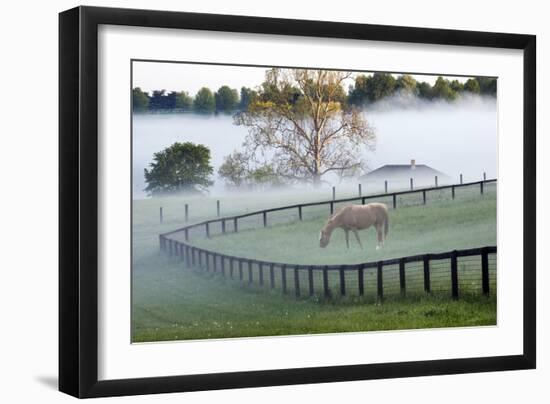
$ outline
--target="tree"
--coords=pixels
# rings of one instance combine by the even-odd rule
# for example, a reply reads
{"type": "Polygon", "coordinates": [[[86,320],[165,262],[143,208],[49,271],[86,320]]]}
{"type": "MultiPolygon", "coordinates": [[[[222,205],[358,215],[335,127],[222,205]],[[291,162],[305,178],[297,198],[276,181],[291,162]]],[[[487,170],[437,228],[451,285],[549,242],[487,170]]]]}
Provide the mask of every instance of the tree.
{"type": "Polygon", "coordinates": [[[149,106],[150,110],[156,110],[165,109],[165,101],[166,97],[165,92],[167,91],[163,89],[161,90],[154,90],[152,96],[151,95],[149,106]]]}
{"type": "Polygon", "coordinates": [[[375,73],[372,77],[372,79],[368,81],[367,86],[367,94],[369,101],[373,102],[379,100],[392,94],[395,88],[396,82],[395,78],[391,74],[383,73],[375,73]]]}
{"type": "Polygon", "coordinates": [[[349,105],[362,106],[367,102],[367,88],[368,82],[372,76],[367,76],[362,74],[356,76],[354,86],[350,87],[348,99],[349,105]]]}
{"type": "Polygon", "coordinates": [[[218,90],[215,94],[216,111],[228,113],[233,111],[237,108],[239,101],[239,96],[237,90],[231,88],[225,85],[218,89],[218,90]]]}
{"type": "Polygon", "coordinates": [[[451,87],[449,81],[445,79],[440,76],[437,79],[432,89],[434,98],[441,98],[447,100],[453,100],[457,98],[457,94],[451,87]]]}
{"type": "Polygon", "coordinates": [[[395,90],[408,94],[417,95],[417,82],[411,75],[405,74],[398,77],[395,83],[395,90]]]}
{"type": "Polygon", "coordinates": [[[450,83],[450,87],[454,92],[459,93],[463,92],[464,90],[464,83],[461,82],[455,79],[456,80],[451,81],[450,83]]]}
{"type": "Polygon", "coordinates": [[[480,93],[480,89],[479,82],[475,79],[469,79],[465,82],[464,87],[464,91],[466,91],[474,94],[478,94],[480,93]]]}
{"type": "Polygon", "coordinates": [[[368,102],[374,102],[379,100],[394,93],[396,85],[396,80],[391,74],[385,73],[376,73],[372,76],[358,75],[355,80],[355,86],[351,92],[350,91],[349,100],[350,104],[360,106],[365,104],[368,102]]]}
{"type": "Polygon", "coordinates": [[[149,97],[148,93],[142,91],[140,87],[137,87],[132,90],[132,100],[133,110],[136,111],[145,111],[148,109],[149,105],[149,97]]]}
{"type": "Polygon", "coordinates": [[[251,103],[247,111],[243,111],[235,116],[235,124],[248,127],[249,133],[244,143],[249,155],[261,155],[268,159],[268,164],[276,175],[283,179],[293,181],[307,181],[319,186],[324,175],[330,172],[335,172],[345,176],[356,174],[362,166],[362,154],[365,149],[374,147],[375,135],[358,108],[343,108],[341,102],[337,100],[342,84],[351,77],[351,73],[336,71],[297,69],[272,69],[267,72],[258,100],[251,103]],[[269,89],[269,96],[263,93],[269,89]]]}
{"type": "Polygon", "coordinates": [[[260,164],[255,166],[251,166],[251,157],[242,152],[234,151],[231,155],[225,156],[224,161],[218,170],[218,175],[231,187],[252,187],[261,186],[261,187],[282,185],[284,182],[277,174],[271,165],[267,164],[260,164]]]}
{"type": "Polygon", "coordinates": [[[243,152],[234,151],[233,153],[225,157],[224,161],[218,170],[218,175],[226,181],[230,186],[239,187],[245,184],[249,173],[248,163],[249,159],[243,152]]]}
{"type": "Polygon", "coordinates": [[[273,167],[269,164],[265,164],[257,167],[249,171],[247,178],[250,186],[255,187],[272,187],[281,186],[285,184],[285,182],[275,171],[273,167]]]}
{"type": "Polygon", "coordinates": [[[497,80],[494,78],[480,77],[476,77],[477,82],[478,81],[480,89],[480,94],[485,95],[496,96],[497,88],[497,80]]]}
{"type": "Polygon", "coordinates": [[[191,110],[193,104],[193,100],[191,96],[185,91],[180,91],[182,92],[176,93],[175,104],[175,108],[180,110],[187,111],[191,110]]]}
{"type": "Polygon", "coordinates": [[[417,84],[418,93],[419,97],[424,99],[431,100],[433,99],[434,95],[432,87],[429,83],[425,82],[420,82],[422,83],[417,84]]]}
{"type": "Polygon", "coordinates": [[[197,192],[213,184],[209,178],[213,171],[210,161],[211,157],[209,148],[203,145],[189,142],[181,143],[177,142],[164,150],[153,155],[153,161],[150,165],[150,169],[144,169],[145,180],[148,185],[145,189],[150,195],[156,195],[179,191],[197,192]]]}
{"type": "Polygon", "coordinates": [[[257,92],[251,89],[246,87],[242,87],[240,93],[240,100],[239,107],[240,111],[247,110],[249,105],[251,102],[256,100],[258,96],[257,92]]]}
{"type": "Polygon", "coordinates": [[[216,107],[216,103],[215,98],[210,89],[206,87],[202,87],[197,93],[195,97],[193,106],[195,111],[201,113],[210,113],[214,112],[216,107]]]}

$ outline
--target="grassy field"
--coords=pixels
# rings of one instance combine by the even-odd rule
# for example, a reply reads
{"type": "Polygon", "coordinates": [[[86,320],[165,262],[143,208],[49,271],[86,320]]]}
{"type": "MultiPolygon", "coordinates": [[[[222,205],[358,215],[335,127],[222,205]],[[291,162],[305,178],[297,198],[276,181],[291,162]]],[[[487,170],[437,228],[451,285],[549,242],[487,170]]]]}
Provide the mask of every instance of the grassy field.
{"type": "MultiPolygon", "coordinates": [[[[158,253],[158,234],[182,226],[183,205],[189,203],[194,221],[215,217],[215,198],[169,198],[134,201],[133,222],[133,342],[147,341],[258,336],[462,326],[492,325],[496,323],[496,297],[466,296],[454,302],[447,295],[417,296],[400,299],[389,298],[381,306],[368,299],[326,300],[316,297],[298,300],[278,293],[247,286],[214,275],[185,268],[181,262],[158,253]],[[164,222],[159,224],[158,207],[164,207],[164,222]]],[[[271,225],[265,229],[252,223],[237,234],[209,238],[193,237],[194,244],[233,254],[256,258],[297,263],[354,263],[428,252],[442,251],[496,244],[496,194],[493,186],[482,196],[474,189],[460,193],[454,202],[443,192],[430,195],[428,206],[407,206],[418,203],[417,197],[400,198],[399,209],[390,211],[390,232],[385,249],[376,252],[374,231],[363,232],[361,236],[365,250],[361,250],[352,238],[350,250],[346,250],[343,233],[336,231],[327,249],[318,248],[318,233],[327,217],[326,207],[304,212],[304,221],[296,223],[289,215],[270,218],[271,225]]],[[[273,195],[237,196],[222,199],[222,214],[226,215],[321,198],[317,195],[300,195],[286,194],[274,199],[273,195]]]]}

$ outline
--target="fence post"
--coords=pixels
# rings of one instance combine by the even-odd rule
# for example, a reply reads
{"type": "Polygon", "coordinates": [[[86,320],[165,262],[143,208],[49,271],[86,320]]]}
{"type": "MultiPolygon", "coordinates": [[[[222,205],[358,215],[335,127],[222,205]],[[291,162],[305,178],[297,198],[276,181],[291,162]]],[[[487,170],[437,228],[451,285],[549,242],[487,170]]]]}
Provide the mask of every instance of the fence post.
{"type": "Polygon", "coordinates": [[[345,277],[345,272],[343,268],[341,267],[339,271],[340,283],[340,294],[343,296],[345,296],[346,292],[345,277]]]}
{"type": "Polygon", "coordinates": [[[426,191],[424,190],[422,191],[423,199],[423,204],[426,205],[426,191]]]}
{"type": "Polygon", "coordinates": [[[328,269],[326,265],[323,269],[323,284],[324,296],[329,298],[330,294],[328,283],[328,269]]]}
{"type": "Polygon", "coordinates": [[[362,184],[358,184],[358,192],[360,198],[362,195],[362,184]]]}
{"type": "Polygon", "coordinates": [[[163,223],[163,209],[164,208],[160,207],[159,214],[160,223],[163,223]]]}
{"type": "Polygon", "coordinates": [[[400,293],[402,297],[406,296],[406,287],[405,266],[405,261],[403,258],[399,260],[399,271],[400,289],[400,293]]]}
{"type": "Polygon", "coordinates": [[[232,257],[229,259],[230,269],[230,278],[233,279],[234,269],[234,260],[232,257]]]}
{"type": "Polygon", "coordinates": [[[286,269],[286,265],[282,265],[281,268],[281,278],[283,294],[287,294],[287,288],[286,269]]]}
{"type": "Polygon", "coordinates": [[[239,276],[239,280],[242,281],[243,279],[243,275],[242,260],[240,259],[238,259],[238,264],[239,276]]]}
{"type": "Polygon", "coordinates": [[[460,184],[463,184],[463,174],[460,174],[460,184]]]}
{"type": "Polygon", "coordinates": [[[452,192],[452,198],[454,201],[455,197],[455,187],[453,184],[451,188],[452,192]]]}
{"type": "Polygon", "coordinates": [[[189,220],[189,208],[188,204],[185,204],[185,221],[188,222],[189,220]]]}
{"type": "Polygon", "coordinates": [[[302,221],[302,206],[300,205],[298,206],[299,220],[302,221]]]}
{"type": "Polygon", "coordinates": [[[309,291],[309,295],[312,296],[314,295],[314,291],[313,274],[313,267],[310,266],[308,269],[308,281],[309,291]]]}
{"type": "Polygon", "coordinates": [[[413,182],[413,178],[410,178],[410,189],[413,190],[414,188],[413,182]]]}
{"type": "Polygon", "coordinates": [[[336,199],[336,195],[335,186],[333,186],[332,189],[332,199],[334,200],[336,199]]]}
{"type": "Polygon", "coordinates": [[[191,253],[191,249],[190,247],[186,245],[186,263],[187,267],[190,267],[191,265],[191,256],[190,258],[191,253]]]}
{"type": "Polygon", "coordinates": [[[457,254],[456,250],[454,250],[451,255],[451,277],[452,295],[453,299],[458,299],[459,292],[458,287],[458,275],[457,258],[457,254]]]}
{"type": "Polygon", "coordinates": [[[480,182],[480,194],[483,195],[484,191],[484,182],[482,182],[484,181],[480,182]]]}
{"type": "Polygon", "coordinates": [[[238,220],[236,216],[233,220],[234,220],[234,232],[237,233],[238,231],[238,220]]]}
{"type": "Polygon", "coordinates": [[[423,262],[424,280],[424,289],[427,294],[431,293],[430,269],[429,263],[430,259],[429,254],[425,254],[423,258],[423,262]]]}
{"type": "Polygon", "coordinates": [[[485,182],[486,178],[486,172],[483,172],[483,179],[485,182]]]}
{"type": "Polygon", "coordinates": [[[193,267],[195,267],[196,262],[195,255],[196,255],[195,253],[196,249],[193,247],[191,247],[191,262],[193,267]]]}
{"type": "Polygon", "coordinates": [[[297,267],[294,267],[294,278],[295,294],[296,298],[299,298],[300,296],[300,286],[299,275],[299,271],[297,267]]]}
{"type": "Polygon", "coordinates": [[[217,207],[216,205],[217,209],[217,217],[220,217],[220,200],[217,200],[216,203],[217,207]]]}
{"type": "Polygon", "coordinates": [[[436,174],[435,179],[435,187],[438,187],[438,177],[436,174]]]}
{"type": "Polygon", "coordinates": [[[198,249],[200,250],[196,250],[198,251],[198,260],[199,268],[201,269],[203,268],[202,263],[202,250],[198,249]]]}
{"type": "Polygon", "coordinates": [[[273,289],[274,289],[275,285],[274,270],[274,264],[271,263],[269,267],[270,275],[270,288],[273,289]]]}
{"type": "Polygon", "coordinates": [[[377,262],[377,297],[380,304],[383,300],[383,276],[382,272],[383,266],[382,261],[377,262]]]}
{"type": "Polygon", "coordinates": [[[178,243],[179,249],[179,254],[181,261],[184,261],[185,257],[184,250],[184,244],[182,243],[178,243]]]}
{"type": "Polygon", "coordinates": [[[249,260],[248,263],[248,281],[249,285],[253,283],[253,274],[252,265],[252,261],[249,260]]]}
{"type": "Polygon", "coordinates": [[[484,295],[488,296],[490,292],[489,279],[489,273],[488,254],[487,249],[484,248],[482,251],[481,256],[482,281],[482,291],[484,295]]]}
{"type": "Polygon", "coordinates": [[[205,225],[205,230],[207,239],[208,238],[210,238],[209,223],[210,222],[206,222],[205,225]]]}
{"type": "Polygon", "coordinates": [[[258,263],[259,275],[259,285],[262,286],[263,286],[264,282],[263,269],[263,263],[258,263]]]}
{"type": "Polygon", "coordinates": [[[263,211],[263,226],[266,227],[267,227],[267,212],[265,211],[263,211]]]}
{"type": "Polygon", "coordinates": [[[393,209],[396,209],[397,207],[397,203],[396,194],[393,194],[392,198],[393,204],[393,209]]]}
{"type": "Polygon", "coordinates": [[[186,228],[184,232],[185,236],[185,241],[189,241],[189,229],[186,228]]]}
{"type": "Polygon", "coordinates": [[[220,255],[220,267],[222,275],[225,279],[225,257],[222,253],[222,255],[220,255]]]}
{"type": "Polygon", "coordinates": [[[222,230],[222,234],[225,234],[226,232],[226,221],[224,220],[222,220],[221,224],[222,230]]]}
{"type": "Polygon", "coordinates": [[[168,255],[171,256],[173,255],[172,246],[172,240],[170,239],[168,239],[168,255]]]}
{"type": "Polygon", "coordinates": [[[365,203],[366,199],[367,198],[363,197],[361,199],[363,206],[365,203]]]}
{"type": "Polygon", "coordinates": [[[330,214],[333,214],[334,212],[334,204],[331,200],[330,205],[330,214]]]}
{"type": "Polygon", "coordinates": [[[360,296],[363,296],[364,294],[364,267],[362,263],[358,268],[358,292],[360,296]]]}
{"type": "Polygon", "coordinates": [[[385,192],[387,195],[388,191],[388,182],[389,181],[385,180],[385,192]]]}

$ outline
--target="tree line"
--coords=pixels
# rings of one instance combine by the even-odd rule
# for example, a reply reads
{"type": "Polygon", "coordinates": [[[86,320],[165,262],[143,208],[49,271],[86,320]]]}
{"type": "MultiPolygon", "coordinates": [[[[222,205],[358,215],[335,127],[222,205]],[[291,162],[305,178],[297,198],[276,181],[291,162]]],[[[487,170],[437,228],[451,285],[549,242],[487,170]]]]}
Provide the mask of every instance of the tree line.
{"type": "MultiPolygon", "coordinates": [[[[496,96],[497,82],[495,78],[480,77],[470,78],[464,83],[456,79],[449,80],[439,76],[433,85],[424,81],[420,82],[410,75],[405,74],[396,77],[387,73],[375,73],[371,75],[360,74],[356,76],[353,85],[349,85],[347,93],[342,85],[335,96],[343,107],[364,106],[394,95],[409,95],[431,101],[439,100],[452,101],[457,99],[463,94],[475,94],[487,96],[496,96]]],[[[193,97],[186,91],[177,91],[155,90],[150,94],[137,87],[133,89],[133,110],[140,112],[175,111],[205,113],[231,113],[247,110],[251,102],[261,97],[262,101],[268,101],[272,92],[264,86],[258,91],[244,86],[239,91],[224,84],[217,91],[213,91],[207,87],[202,87],[193,97]]],[[[290,88],[288,94],[290,103],[295,103],[303,94],[299,88],[290,88]]]]}
{"type": "MultiPolygon", "coordinates": [[[[203,87],[193,99],[185,92],[153,92],[151,98],[136,87],[133,94],[147,100],[147,109],[181,109],[205,113],[232,112],[234,124],[248,128],[248,134],[239,149],[226,156],[216,173],[230,188],[270,187],[300,183],[307,183],[320,186],[328,174],[341,178],[360,176],[365,170],[365,154],[375,149],[376,134],[362,111],[362,106],[396,94],[409,94],[428,100],[442,99],[451,102],[465,93],[480,94],[490,96],[496,95],[496,79],[472,78],[463,83],[439,77],[433,85],[416,81],[411,75],[401,75],[396,78],[389,74],[356,75],[352,72],[302,69],[274,69],[266,71],[264,82],[254,90],[244,87],[239,91],[223,85],[215,94],[203,87]],[[353,84],[346,93],[344,86],[353,80],[353,84]]],[[[144,172],[148,193],[154,195],[175,192],[203,192],[213,184],[214,168],[210,165],[211,155],[208,146],[186,142],[175,144],[153,155],[153,161],[144,172]]]]}
{"type": "Polygon", "coordinates": [[[236,90],[224,85],[215,92],[206,87],[202,87],[193,98],[187,91],[178,91],[155,90],[150,94],[144,91],[139,87],[133,88],[132,101],[134,111],[142,112],[149,111],[153,112],[162,111],[174,111],[204,113],[208,114],[213,113],[232,113],[239,110],[245,110],[249,103],[255,92],[251,89],[242,86],[240,93],[236,90]]]}

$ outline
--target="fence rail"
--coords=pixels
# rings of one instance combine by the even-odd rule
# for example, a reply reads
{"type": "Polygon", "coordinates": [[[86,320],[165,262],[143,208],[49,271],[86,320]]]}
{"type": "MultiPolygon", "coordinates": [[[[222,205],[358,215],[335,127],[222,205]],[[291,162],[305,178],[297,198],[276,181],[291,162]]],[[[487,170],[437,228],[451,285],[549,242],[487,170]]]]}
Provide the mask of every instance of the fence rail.
{"type": "Polygon", "coordinates": [[[382,301],[386,295],[398,294],[402,296],[418,292],[427,293],[447,291],[454,299],[458,298],[461,292],[480,292],[487,296],[494,290],[496,282],[496,246],[417,255],[356,264],[310,265],[268,261],[230,255],[194,246],[189,243],[189,234],[191,229],[204,227],[205,237],[211,237],[213,224],[221,224],[221,234],[226,234],[228,222],[233,222],[233,232],[239,232],[239,219],[259,215],[264,227],[268,225],[268,213],[292,209],[297,209],[299,220],[303,220],[302,212],[304,207],[323,205],[330,205],[330,212],[334,212],[334,204],[359,200],[364,204],[366,200],[392,196],[393,208],[397,208],[397,196],[417,193],[422,194],[422,202],[426,203],[426,192],[448,189],[452,189],[452,196],[454,200],[456,188],[478,185],[483,195],[485,184],[495,182],[495,179],[469,183],[449,185],[365,196],[298,204],[261,210],[239,215],[218,218],[197,223],[159,235],[160,250],[172,256],[179,257],[188,266],[219,274],[223,277],[238,280],[248,285],[269,286],[270,289],[279,289],[285,294],[293,293],[296,297],[322,295],[326,297],[354,295],[363,296],[369,294],[378,301],[382,301]],[[183,233],[184,241],[175,239],[174,234],[183,233]]]}
{"type": "Polygon", "coordinates": [[[183,242],[160,236],[161,250],[184,261],[188,267],[193,267],[250,285],[268,286],[272,289],[279,289],[285,294],[292,292],[297,297],[319,294],[328,297],[352,295],[364,296],[367,289],[375,289],[374,297],[379,301],[383,300],[389,288],[403,296],[411,292],[416,294],[421,291],[430,295],[433,290],[448,291],[454,299],[458,299],[461,292],[490,294],[496,282],[496,246],[485,247],[436,253],[423,254],[356,264],[329,265],[285,263],[233,256],[190,245],[183,242]],[[464,262],[459,259],[470,258],[464,262]]]}
{"type": "Polygon", "coordinates": [[[484,194],[484,184],[497,183],[496,179],[486,180],[466,183],[447,185],[386,193],[375,194],[338,199],[334,199],[312,202],[303,203],[265,209],[242,214],[212,219],[195,223],[169,232],[163,233],[164,237],[182,232],[187,232],[191,229],[203,226],[207,228],[212,224],[220,223],[224,230],[227,222],[233,221],[235,232],[238,232],[238,220],[254,216],[262,216],[264,225],[267,226],[268,220],[268,213],[270,213],[287,210],[297,210],[301,221],[302,217],[303,208],[324,205],[329,205],[331,215],[334,211],[334,205],[340,203],[360,201],[364,204],[370,199],[385,198],[392,197],[392,208],[397,209],[397,196],[416,194],[421,194],[423,198],[423,204],[426,204],[427,198],[427,192],[434,191],[438,191],[450,189],[452,193],[452,199],[455,199],[456,188],[469,187],[478,185],[480,188],[480,194],[484,194]]]}

